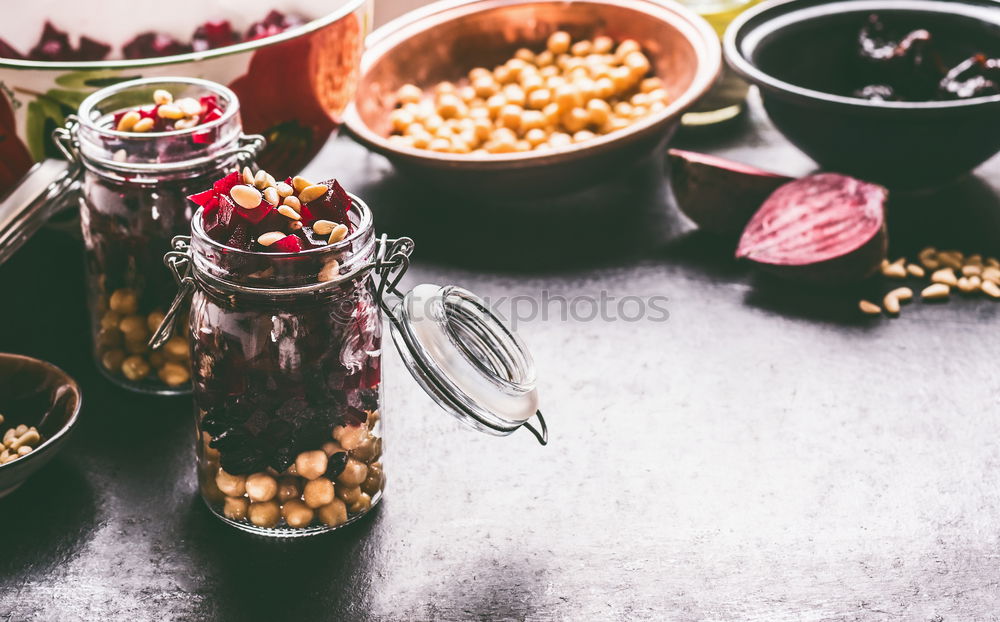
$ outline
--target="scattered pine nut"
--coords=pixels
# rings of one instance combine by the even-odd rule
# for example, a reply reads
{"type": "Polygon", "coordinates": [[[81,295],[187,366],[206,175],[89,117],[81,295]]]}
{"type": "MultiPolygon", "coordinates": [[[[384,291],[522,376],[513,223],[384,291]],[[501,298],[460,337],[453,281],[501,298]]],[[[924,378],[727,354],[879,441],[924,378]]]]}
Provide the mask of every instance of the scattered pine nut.
{"type": "Polygon", "coordinates": [[[957,251],[941,251],[937,257],[939,261],[943,266],[958,270],[963,266],[963,256],[961,252],[957,251]]]}
{"type": "Polygon", "coordinates": [[[892,278],[904,279],[907,275],[904,258],[901,258],[885,266],[882,270],[882,274],[887,277],[892,278]]]}
{"type": "Polygon", "coordinates": [[[933,283],[942,284],[949,286],[956,286],[958,281],[955,274],[951,268],[942,268],[932,273],[931,280],[933,283]]]}
{"type": "Polygon", "coordinates": [[[284,182],[277,182],[276,187],[277,193],[279,197],[283,198],[291,196],[294,192],[293,187],[288,184],[284,182]]]}
{"type": "Polygon", "coordinates": [[[961,271],[964,276],[968,276],[979,275],[982,271],[982,267],[979,265],[975,265],[965,264],[961,269],[961,271]]]}
{"type": "Polygon", "coordinates": [[[912,299],[914,294],[912,290],[908,287],[900,287],[890,291],[888,295],[891,295],[901,302],[906,302],[912,299]]]}
{"type": "Polygon", "coordinates": [[[262,193],[255,188],[247,185],[236,185],[230,191],[230,195],[236,203],[245,209],[253,209],[259,206],[262,200],[262,193]]]}
{"type": "Polygon", "coordinates": [[[980,276],[984,280],[992,281],[996,283],[1000,284],[1000,269],[992,266],[987,265],[983,270],[980,276]]]}
{"type": "Polygon", "coordinates": [[[242,178],[243,182],[247,185],[253,185],[255,179],[253,173],[249,167],[244,167],[242,173],[242,178]]]}
{"type": "Polygon", "coordinates": [[[962,277],[958,279],[957,286],[958,290],[962,293],[967,294],[976,292],[978,289],[970,280],[968,277],[962,277]]]}
{"type": "Polygon", "coordinates": [[[272,232],[268,232],[261,235],[257,238],[258,243],[264,246],[269,246],[282,239],[287,235],[281,232],[273,231],[272,232]]]}
{"type": "Polygon", "coordinates": [[[301,203],[297,197],[289,196],[284,198],[283,204],[288,206],[297,211],[301,211],[301,203]]]}
{"type": "Polygon", "coordinates": [[[923,300],[940,300],[947,299],[950,294],[950,287],[943,283],[934,283],[920,291],[923,300]]]}
{"type": "Polygon", "coordinates": [[[906,266],[906,270],[909,275],[919,278],[924,278],[926,274],[924,268],[920,265],[911,263],[906,266]]]}
{"type": "Polygon", "coordinates": [[[1000,269],[1000,261],[996,258],[992,257],[988,257],[985,261],[985,266],[992,267],[1000,269]]]}
{"type": "Polygon", "coordinates": [[[282,205],[277,208],[278,213],[292,220],[297,221],[301,219],[301,215],[296,211],[290,207],[286,205],[282,205]]]}
{"type": "Polygon", "coordinates": [[[299,176],[295,176],[292,181],[292,186],[295,193],[299,193],[307,187],[313,184],[307,180],[303,177],[299,176]]]}
{"type": "Polygon", "coordinates": [[[992,281],[983,281],[980,287],[982,292],[986,294],[990,297],[995,299],[1000,298],[1000,285],[992,281]]]}
{"type": "Polygon", "coordinates": [[[965,259],[965,264],[975,266],[983,266],[983,259],[981,254],[973,254],[965,259]]]}
{"type": "Polygon", "coordinates": [[[859,300],[858,306],[861,312],[867,315],[877,315],[881,314],[881,309],[878,305],[867,300],[859,300]]]}
{"type": "Polygon", "coordinates": [[[886,312],[892,315],[898,315],[900,311],[900,303],[898,299],[890,293],[883,297],[883,305],[886,312]]]}

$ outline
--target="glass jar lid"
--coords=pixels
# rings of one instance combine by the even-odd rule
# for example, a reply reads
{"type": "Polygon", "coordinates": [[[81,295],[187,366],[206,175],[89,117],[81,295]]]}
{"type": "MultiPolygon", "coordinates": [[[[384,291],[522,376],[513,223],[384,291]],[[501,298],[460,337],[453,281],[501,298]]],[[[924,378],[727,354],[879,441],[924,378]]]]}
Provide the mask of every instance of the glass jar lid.
{"type": "Polygon", "coordinates": [[[535,365],[531,356],[521,339],[496,316],[482,299],[461,287],[421,284],[408,292],[389,314],[393,340],[407,368],[420,385],[440,406],[463,422],[483,432],[503,436],[508,435],[523,426],[533,433],[541,444],[547,444],[548,434],[546,425],[538,406],[535,365]],[[529,422],[529,418],[538,415],[538,429],[529,422]]]}

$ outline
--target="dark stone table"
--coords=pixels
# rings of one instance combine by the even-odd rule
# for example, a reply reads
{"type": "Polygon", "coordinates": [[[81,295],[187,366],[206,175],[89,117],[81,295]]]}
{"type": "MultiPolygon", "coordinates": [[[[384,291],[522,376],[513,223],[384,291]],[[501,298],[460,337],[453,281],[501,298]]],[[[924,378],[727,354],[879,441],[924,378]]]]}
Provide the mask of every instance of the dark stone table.
{"type": "MultiPolygon", "coordinates": [[[[996,358],[998,302],[957,299],[946,305],[910,304],[899,319],[862,320],[855,309],[857,292],[802,290],[765,281],[730,260],[731,246],[695,231],[670,205],[656,163],[641,164],[607,187],[582,196],[523,205],[493,205],[483,196],[454,201],[395,177],[387,162],[342,137],[334,140],[306,174],[332,171],[374,205],[380,229],[417,238],[416,261],[406,282],[463,283],[519,318],[519,330],[535,354],[552,443],[542,448],[527,431],[496,439],[467,429],[440,411],[409,377],[392,351],[387,365],[388,497],[373,515],[340,533],[293,542],[262,542],[213,519],[195,494],[190,400],[146,398],[122,392],[101,379],[89,361],[79,243],[57,232],[44,232],[3,267],[0,348],[52,360],[82,381],[86,402],[77,434],[63,455],[0,504],[0,621],[295,620],[757,620],[761,621],[884,620],[996,620],[1000,614],[1000,380],[996,358]],[[643,319],[589,318],[602,296],[664,298],[669,319],[651,311],[643,319]],[[548,295],[547,318],[530,307],[548,295]],[[557,296],[567,299],[570,312],[562,316],[557,296]]],[[[927,242],[1000,255],[999,158],[959,185],[937,195],[895,199],[890,209],[894,253],[911,252],[927,242]]],[[[812,164],[784,141],[756,111],[730,130],[677,138],[678,145],[717,152],[793,175],[809,172],[812,164]]]]}

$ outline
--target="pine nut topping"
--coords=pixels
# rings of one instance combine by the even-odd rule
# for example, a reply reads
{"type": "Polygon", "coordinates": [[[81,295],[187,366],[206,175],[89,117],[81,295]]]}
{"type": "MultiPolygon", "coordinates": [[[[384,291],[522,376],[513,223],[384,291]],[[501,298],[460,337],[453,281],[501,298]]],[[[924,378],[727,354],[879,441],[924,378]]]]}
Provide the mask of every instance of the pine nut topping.
{"type": "Polygon", "coordinates": [[[942,300],[947,298],[950,293],[950,287],[943,283],[933,283],[933,284],[925,288],[921,291],[921,297],[925,300],[942,300]]]}
{"type": "Polygon", "coordinates": [[[254,175],[252,171],[251,171],[249,167],[244,167],[242,171],[242,179],[245,184],[250,185],[254,185],[254,175]]]}
{"type": "Polygon", "coordinates": [[[906,266],[907,273],[912,276],[919,278],[925,277],[925,271],[923,267],[917,264],[913,264],[911,263],[906,266]]]}
{"type": "Polygon", "coordinates": [[[177,120],[178,119],[183,119],[185,116],[184,112],[175,104],[165,104],[157,107],[157,115],[161,118],[177,120]]]}
{"type": "Polygon", "coordinates": [[[279,204],[279,199],[277,190],[274,186],[270,186],[264,189],[263,194],[264,199],[271,205],[275,205],[279,204]]]}
{"type": "Polygon", "coordinates": [[[179,120],[175,122],[174,127],[175,130],[183,130],[192,128],[198,125],[198,118],[185,118],[179,120]]]}
{"type": "Polygon", "coordinates": [[[285,197],[283,203],[288,206],[297,211],[301,211],[301,202],[295,196],[289,196],[285,197]]]}
{"type": "Polygon", "coordinates": [[[160,105],[164,105],[169,104],[173,102],[173,97],[171,93],[163,89],[156,89],[153,94],[153,100],[155,104],[160,105]]]}
{"type": "Polygon", "coordinates": [[[134,126],[142,119],[141,115],[136,111],[129,111],[122,116],[115,130],[125,132],[133,130],[134,126]]]}
{"type": "Polygon", "coordinates": [[[345,225],[341,224],[337,224],[332,230],[328,239],[328,243],[333,244],[342,241],[346,237],[348,233],[348,229],[345,225]]]}
{"type": "Polygon", "coordinates": [[[320,184],[316,184],[305,187],[300,193],[298,197],[301,203],[305,204],[318,198],[325,195],[328,191],[327,186],[320,184]]]}
{"type": "Polygon", "coordinates": [[[200,116],[202,109],[200,102],[193,98],[188,97],[186,98],[181,98],[174,103],[183,111],[186,116],[193,117],[200,116]]]}
{"type": "Polygon", "coordinates": [[[284,216],[293,220],[301,220],[301,215],[290,207],[286,205],[282,205],[277,208],[278,213],[284,216]]]}
{"type": "Polygon", "coordinates": [[[967,264],[962,267],[961,271],[964,276],[968,276],[979,275],[982,271],[982,267],[979,265],[971,264],[967,264]]]}
{"type": "Polygon", "coordinates": [[[299,193],[307,187],[313,184],[307,180],[303,177],[299,176],[295,176],[292,181],[292,186],[295,192],[295,193],[299,193]]]}
{"type": "Polygon", "coordinates": [[[877,315],[881,313],[881,309],[878,305],[867,300],[860,300],[858,304],[859,308],[861,312],[867,315],[877,315]]]}
{"type": "Polygon", "coordinates": [[[139,133],[143,133],[148,132],[152,130],[155,124],[154,119],[146,117],[140,120],[133,125],[131,131],[139,133]]]}
{"type": "Polygon", "coordinates": [[[237,185],[231,189],[230,194],[234,201],[239,205],[245,209],[253,209],[259,206],[262,200],[262,196],[260,192],[251,186],[243,185],[237,185]]]}
{"type": "Polygon", "coordinates": [[[287,235],[281,232],[273,231],[262,234],[262,235],[257,238],[258,243],[264,246],[269,246],[282,239],[287,235]]]}
{"type": "Polygon", "coordinates": [[[278,195],[283,198],[293,195],[294,191],[293,187],[288,184],[284,182],[278,182],[276,185],[278,195]]]}
{"type": "Polygon", "coordinates": [[[332,231],[336,224],[335,222],[320,219],[313,223],[313,230],[317,235],[328,236],[332,231]]]}
{"type": "Polygon", "coordinates": [[[255,176],[254,182],[254,186],[259,189],[263,189],[268,187],[268,178],[269,176],[267,172],[263,170],[259,170],[255,176]]]}

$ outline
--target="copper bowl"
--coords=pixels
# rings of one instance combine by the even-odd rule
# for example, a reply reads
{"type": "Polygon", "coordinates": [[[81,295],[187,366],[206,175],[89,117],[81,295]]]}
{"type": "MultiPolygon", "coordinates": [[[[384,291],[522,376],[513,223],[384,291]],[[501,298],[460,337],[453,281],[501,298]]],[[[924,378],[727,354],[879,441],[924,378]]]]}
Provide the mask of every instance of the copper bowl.
{"type": "Polygon", "coordinates": [[[671,0],[591,0],[567,1],[515,0],[446,0],[429,5],[384,25],[369,36],[361,67],[362,75],[354,102],[345,113],[345,126],[363,144],[387,157],[401,170],[419,175],[420,179],[460,193],[471,191],[489,197],[533,197],[551,195],[592,185],[647,155],[662,152],[681,115],[713,85],[721,69],[721,47],[717,35],[703,19],[671,0]],[[451,154],[399,146],[389,142],[389,113],[396,106],[395,93],[406,82],[426,88],[444,80],[459,81],[475,66],[493,67],[507,60],[519,47],[543,50],[547,37],[556,30],[565,30],[575,38],[606,34],[617,40],[635,38],[650,58],[655,73],[674,97],[667,107],[621,130],[580,143],[546,151],[503,154],[451,154]]]}

